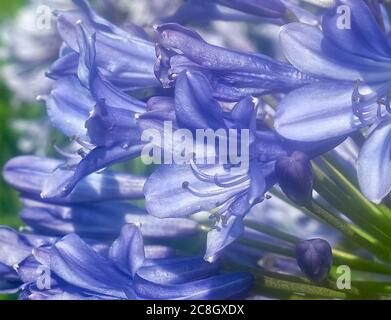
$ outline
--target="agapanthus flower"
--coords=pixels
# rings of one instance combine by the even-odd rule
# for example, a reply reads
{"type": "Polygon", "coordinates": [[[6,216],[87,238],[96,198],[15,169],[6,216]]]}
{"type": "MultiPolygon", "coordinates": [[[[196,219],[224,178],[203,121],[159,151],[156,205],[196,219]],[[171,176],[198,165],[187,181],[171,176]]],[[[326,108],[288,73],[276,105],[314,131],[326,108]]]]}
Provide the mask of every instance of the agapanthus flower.
{"type": "Polygon", "coordinates": [[[42,241],[38,244],[37,239],[8,231],[13,236],[14,242],[8,249],[13,250],[14,261],[5,260],[1,257],[2,262],[10,264],[18,260],[16,270],[22,283],[20,299],[96,299],[100,300],[129,299],[216,299],[244,297],[252,287],[252,275],[244,273],[218,274],[219,268],[218,264],[210,264],[197,257],[178,257],[146,255],[142,236],[138,227],[129,223],[123,226],[119,237],[103,251],[98,251],[75,234],[69,234],[63,238],[50,241],[42,241]],[[47,268],[49,274],[44,288],[40,287],[39,282],[40,274],[36,272],[41,267],[47,268]]]}
{"type": "MultiPolygon", "coordinates": [[[[303,152],[313,157],[330,149],[335,142],[329,141],[315,147],[304,144],[298,144],[283,140],[270,130],[257,128],[256,114],[257,110],[252,99],[248,97],[238,102],[231,111],[223,113],[222,109],[217,100],[213,99],[213,90],[204,73],[187,71],[180,73],[176,81],[175,92],[175,106],[177,114],[177,122],[188,128],[211,128],[215,127],[228,129],[237,128],[247,128],[250,133],[249,160],[248,167],[235,173],[231,172],[232,166],[223,164],[217,160],[215,165],[205,164],[199,165],[194,161],[187,165],[162,165],[148,178],[144,190],[146,198],[146,208],[151,214],[162,218],[186,216],[201,211],[217,210],[211,217],[217,219],[215,228],[208,234],[208,245],[205,258],[211,261],[217,259],[223,249],[230,244],[243,233],[243,219],[251,207],[265,199],[265,193],[278,181],[289,196],[303,204],[311,197],[312,187],[312,176],[309,160],[303,152]],[[296,163],[306,169],[300,171],[290,169],[291,163],[296,163]],[[305,187],[295,189],[289,186],[297,184],[305,187]],[[174,209],[168,204],[174,201],[176,205],[174,209]],[[286,174],[291,170],[291,174],[286,174]],[[280,162],[285,159],[284,163],[280,162]]],[[[193,157],[197,158],[196,151],[193,157]]]]}
{"type": "MultiPolygon", "coordinates": [[[[18,13],[14,23],[6,23],[2,31],[3,44],[2,44],[5,54],[5,64],[2,71],[3,78],[10,89],[15,92],[18,99],[29,102],[34,102],[37,96],[48,93],[53,83],[45,74],[53,62],[58,58],[58,54],[63,42],[57,30],[57,19],[51,12],[74,10],[78,10],[72,0],[29,0],[27,5],[22,8],[18,13]],[[29,90],[24,90],[28,84],[29,90]]],[[[113,23],[123,24],[130,9],[120,5],[118,1],[104,0],[95,0],[91,3],[100,12],[106,15],[113,23]]]]}
{"type": "MultiPolygon", "coordinates": [[[[242,1],[212,0],[190,0],[183,3],[174,14],[160,19],[163,22],[174,22],[182,24],[195,21],[197,22],[202,21],[257,22],[262,21],[278,25],[282,25],[292,20],[298,20],[302,22],[317,25],[319,22],[318,16],[309,10],[303,8],[294,0],[282,0],[250,1],[246,0],[242,1]]],[[[314,3],[315,5],[320,3],[314,3]]]]}
{"type": "Polygon", "coordinates": [[[306,141],[316,141],[328,138],[348,135],[356,131],[368,128],[367,138],[360,152],[358,160],[358,178],[362,192],[372,201],[378,203],[391,191],[389,154],[390,150],[389,140],[391,127],[389,119],[390,107],[389,78],[391,50],[387,36],[379,25],[371,10],[363,0],[354,1],[344,0],[337,2],[336,6],[325,13],[323,17],[322,30],[308,25],[295,23],[284,26],[280,34],[281,44],[288,60],[301,71],[320,77],[322,81],[306,86],[292,92],[282,100],[276,118],[276,127],[278,132],[285,137],[295,140],[306,141]],[[345,5],[350,8],[348,20],[349,25],[345,25],[337,11],[338,5],[345,5]]]}
{"type": "Polygon", "coordinates": [[[132,35],[128,30],[126,31],[116,26],[98,15],[89,7],[88,3],[82,0],[74,0],[80,10],[72,11],[59,12],[58,16],[57,29],[64,43],[64,48],[60,54],[60,58],[53,64],[49,76],[56,79],[61,76],[68,75],[77,74],[80,50],[82,50],[80,40],[78,36],[78,22],[82,24],[87,31],[89,35],[95,34],[96,58],[97,67],[105,79],[110,81],[117,86],[126,89],[136,89],[156,85],[157,81],[150,67],[154,62],[155,58],[154,44],[136,35],[132,35]]]}
{"type": "MultiPolygon", "coordinates": [[[[102,169],[114,163],[131,159],[139,155],[143,144],[139,138],[141,134],[136,125],[137,119],[147,111],[145,103],[137,100],[124,93],[120,88],[134,89],[141,85],[146,87],[158,85],[156,78],[150,83],[154,60],[149,55],[153,44],[125,32],[99,17],[84,1],[78,1],[79,6],[84,10],[73,13],[66,12],[59,16],[59,29],[65,41],[73,50],[68,51],[54,65],[50,74],[58,80],[46,101],[49,115],[54,125],[69,136],[77,138],[81,142],[90,144],[90,150],[73,170],[75,172],[58,172],[52,179],[57,185],[58,191],[51,196],[64,195],[70,192],[81,179],[91,173],[102,169]],[[124,53],[124,47],[128,48],[129,54],[124,53]],[[116,59],[116,54],[126,58],[116,59]],[[132,73],[133,68],[143,68],[132,73]],[[115,70],[126,70],[125,74],[115,70]],[[107,41],[112,41],[111,45],[107,46],[107,41]],[[78,92],[76,100],[73,92],[78,92]],[[109,60],[102,58],[110,56],[109,60]],[[138,85],[131,85],[132,81],[138,85]],[[68,120],[64,121],[65,116],[68,120]]],[[[235,100],[250,93],[264,93],[270,90],[288,90],[310,80],[299,74],[287,64],[277,62],[268,57],[231,51],[206,44],[198,35],[177,25],[165,25],[157,28],[163,40],[162,46],[167,46],[170,39],[193,34],[200,43],[199,53],[206,51],[204,64],[209,68],[201,70],[212,83],[213,95],[217,94],[213,83],[227,87],[232,81],[232,68],[237,69],[238,80],[254,82],[250,77],[256,77],[259,81],[254,90],[239,89],[240,84],[227,88],[228,94],[234,93],[235,100]],[[206,60],[221,55],[221,60],[216,67],[206,60]],[[174,32],[173,37],[165,37],[171,27],[174,32]],[[234,59],[229,66],[225,64],[229,59],[234,59]],[[219,76],[215,79],[210,79],[215,73],[219,76]],[[291,77],[286,83],[285,76],[291,77]]],[[[158,52],[181,50],[169,47],[158,49],[157,74],[171,72],[172,67],[166,72],[164,58],[158,52]]],[[[188,43],[190,39],[182,39],[177,45],[188,43]]],[[[182,57],[182,56],[172,56],[171,60],[182,57]]],[[[179,110],[177,117],[183,113],[179,110]]],[[[191,49],[192,54],[197,51],[191,49]]],[[[176,72],[181,72],[181,68],[176,72]]]]}
{"type": "MultiPolygon", "coordinates": [[[[51,197],[50,202],[63,204],[72,203],[83,203],[112,200],[125,200],[143,197],[142,190],[145,180],[143,177],[128,174],[106,171],[105,172],[97,173],[90,175],[79,184],[72,194],[66,197],[51,197]]],[[[48,180],[56,169],[63,164],[61,161],[56,159],[39,157],[24,156],[11,159],[5,166],[3,170],[3,178],[16,189],[21,192],[22,196],[32,199],[39,199],[46,198],[46,192],[51,193],[52,186],[48,185],[48,180]]]]}
{"type": "Polygon", "coordinates": [[[20,192],[24,207],[20,214],[21,220],[26,223],[29,229],[41,235],[57,237],[76,232],[83,237],[99,239],[113,239],[124,224],[129,223],[141,224],[143,235],[150,238],[163,239],[196,235],[198,230],[197,223],[188,219],[180,218],[169,219],[162,221],[150,215],[146,211],[127,202],[132,199],[139,199],[143,197],[143,189],[145,178],[129,174],[110,172],[95,173],[80,182],[73,192],[66,197],[45,198],[41,190],[45,189],[44,184],[53,173],[56,167],[62,163],[56,159],[33,157],[19,157],[9,161],[4,168],[3,175],[5,180],[20,192]]]}
{"type": "Polygon", "coordinates": [[[165,24],[156,27],[160,39],[157,51],[158,58],[155,68],[156,77],[162,82],[164,87],[174,86],[176,77],[184,70],[194,70],[203,72],[208,78],[212,86],[214,97],[225,101],[237,101],[248,95],[260,95],[275,92],[282,92],[291,90],[300,86],[314,81],[310,76],[285,63],[274,60],[267,56],[259,54],[241,52],[218,47],[207,43],[195,32],[177,24],[165,24]]]}
{"type": "Polygon", "coordinates": [[[54,126],[70,137],[75,138],[82,146],[87,148],[82,157],[74,163],[74,168],[66,164],[70,170],[58,170],[56,176],[52,179],[53,184],[57,184],[57,192],[53,189],[53,193],[47,196],[68,195],[76,185],[83,177],[100,170],[116,162],[129,160],[140,154],[142,145],[136,119],[138,114],[145,112],[145,103],[134,98],[121,91],[113,82],[124,87],[144,87],[153,86],[158,83],[153,74],[154,50],[153,44],[139,38],[130,36],[125,32],[99,17],[87,5],[83,0],[78,3],[84,11],[67,12],[59,16],[58,23],[60,32],[69,46],[76,51],[70,50],[54,64],[51,73],[57,80],[49,96],[45,98],[49,116],[54,126]],[[129,55],[124,55],[123,48],[128,47],[129,55]],[[149,52],[153,54],[148,58],[149,52]],[[123,59],[121,63],[119,56],[123,59]]]}
{"type": "MultiPolygon", "coordinates": [[[[58,30],[63,42],[58,58],[47,73],[54,82],[51,92],[39,97],[46,105],[50,122],[66,137],[53,147],[62,159],[26,156],[13,158],[4,167],[3,178],[19,192],[22,206],[19,216],[23,224],[19,231],[0,226],[0,292],[20,293],[19,299],[179,299],[286,298],[323,298],[342,299],[389,296],[388,284],[391,271],[391,230],[388,198],[380,205],[369,202],[357,189],[356,160],[361,168],[370,143],[377,158],[387,159],[388,149],[369,142],[385,138],[389,119],[388,75],[390,50],[387,36],[391,28],[380,1],[340,1],[329,11],[330,1],[250,0],[198,0],[171,2],[155,17],[156,8],[167,2],[144,1],[142,8],[151,7],[140,28],[134,14],[123,14],[120,19],[135,18],[125,24],[116,24],[115,12],[101,16],[92,2],[75,0],[75,10],[55,12],[58,30]],[[259,23],[272,23],[275,29],[282,25],[280,44],[287,58],[282,60],[276,40],[272,45],[260,40],[259,23]],[[349,289],[336,286],[340,265],[351,268],[349,289]],[[351,8],[351,20],[340,20],[340,4],[347,14],[351,8]],[[369,137],[362,148],[363,136],[369,133],[369,137]],[[194,29],[181,25],[193,23],[194,29]]],[[[375,169],[387,177],[388,170],[382,161],[375,169]]],[[[141,14],[135,7],[141,2],[131,2],[132,13],[141,14]]]]}

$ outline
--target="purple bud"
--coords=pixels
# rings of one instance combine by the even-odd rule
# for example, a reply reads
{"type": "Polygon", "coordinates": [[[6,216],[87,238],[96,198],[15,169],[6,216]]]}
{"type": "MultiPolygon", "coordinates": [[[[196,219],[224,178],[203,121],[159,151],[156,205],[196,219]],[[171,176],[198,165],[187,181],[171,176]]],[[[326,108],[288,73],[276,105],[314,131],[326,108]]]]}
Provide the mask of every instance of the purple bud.
{"type": "Polygon", "coordinates": [[[332,249],[328,242],[322,239],[311,239],[309,240],[305,240],[301,242],[296,245],[296,259],[299,266],[302,271],[307,277],[313,281],[317,282],[321,282],[326,279],[329,273],[332,263],[332,249]]]}
{"type": "Polygon", "coordinates": [[[296,151],[290,156],[286,156],[279,158],[276,162],[275,167],[279,185],[289,199],[302,206],[306,205],[311,200],[313,187],[313,177],[311,164],[309,159],[306,154],[296,151]]]}

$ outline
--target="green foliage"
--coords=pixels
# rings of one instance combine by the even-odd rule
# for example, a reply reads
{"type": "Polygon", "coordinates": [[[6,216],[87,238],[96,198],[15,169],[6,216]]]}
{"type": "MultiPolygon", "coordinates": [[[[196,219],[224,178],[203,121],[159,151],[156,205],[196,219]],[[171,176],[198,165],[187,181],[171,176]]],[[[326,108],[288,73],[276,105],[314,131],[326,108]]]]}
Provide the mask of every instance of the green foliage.
{"type": "Polygon", "coordinates": [[[21,6],[21,5],[25,3],[25,1],[23,0],[16,0],[6,1],[2,0],[4,1],[0,1],[0,20],[8,19],[17,12],[17,11],[21,6]]]}

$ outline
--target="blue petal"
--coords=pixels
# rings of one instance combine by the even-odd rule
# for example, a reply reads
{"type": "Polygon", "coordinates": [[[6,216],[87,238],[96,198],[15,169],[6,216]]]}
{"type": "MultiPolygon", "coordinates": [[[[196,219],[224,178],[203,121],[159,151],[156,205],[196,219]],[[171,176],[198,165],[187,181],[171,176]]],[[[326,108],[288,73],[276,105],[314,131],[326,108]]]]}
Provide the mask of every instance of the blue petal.
{"type": "Polygon", "coordinates": [[[285,97],[280,104],[275,117],[275,127],[278,133],[288,139],[300,141],[319,141],[342,136],[347,135],[356,130],[362,125],[357,117],[353,115],[352,97],[354,89],[354,84],[331,83],[327,82],[323,83],[319,83],[303,87],[292,92],[285,97]]]}
{"type": "Polygon", "coordinates": [[[131,289],[131,279],[121,274],[110,261],[101,256],[97,253],[78,237],[74,234],[70,234],[59,241],[49,249],[34,249],[34,255],[39,262],[49,268],[54,273],[69,284],[89,291],[119,298],[126,298],[126,292],[131,289]]]}
{"type": "Polygon", "coordinates": [[[239,237],[243,234],[244,228],[242,217],[230,216],[227,221],[224,225],[220,222],[217,229],[214,229],[208,232],[207,241],[207,247],[205,255],[205,260],[212,262],[217,260],[221,255],[223,250],[232,243],[239,237]]]}
{"type": "Polygon", "coordinates": [[[22,284],[22,283],[18,276],[13,268],[6,265],[0,262],[0,294],[13,294],[17,292],[22,284]]]}
{"type": "Polygon", "coordinates": [[[358,165],[358,177],[361,190],[368,199],[376,203],[380,203],[385,196],[391,191],[391,121],[387,120],[379,125],[371,134],[364,144],[359,154],[358,165]]]}
{"type": "Polygon", "coordinates": [[[79,61],[79,55],[76,51],[71,51],[61,56],[54,62],[53,62],[47,75],[50,79],[58,80],[63,77],[71,76],[75,76],[77,74],[77,70],[79,61]]]}
{"type": "Polygon", "coordinates": [[[361,80],[369,82],[377,82],[389,80],[389,74],[391,70],[391,61],[384,62],[376,61],[360,56],[352,54],[337,47],[327,39],[326,39],[318,28],[304,24],[297,23],[294,23],[283,26],[280,33],[280,42],[286,57],[294,66],[300,70],[317,76],[335,79],[352,81],[361,80]]]}
{"type": "Polygon", "coordinates": [[[90,142],[97,146],[104,147],[109,147],[117,144],[128,145],[138,144],[140,140],[140,135],[134,113],[126,110],[125,109],[113,108],[108,107],[105,100],[99,100],[95,106],[88,120],[86,121],[85,126],[87,129],[90,142]]]}
{"type": "Polygon", "coordinates": [[[278,0],[212,0],[215,2],[232,8],[238,10],[251,14],[257,15],[261,17],[275,18],[279,18],[284,16],[285,12],[285,7],[283,3],[278,0]]]}
{"type": "Polygon", "coordinates": [[[70,11],[59,14],[57,27],[61,36],[68,46],[79,53],[79,46],[77,40],[77,21],[81,21],[88,34],[92,34],[96,33],[96,57],[97,65],[100,69],[104,78],[110,81],[117,86],[126,89],[133,89],[157,86],[158,82],[153,73],[153,69],[155,58],[155,51],[153,43],[144,40],[136,37],[117,27],[100,17],[90,9],[84,1],[77,1],[82,8],[82,12],[78,11],[70,11]]]}
{"type": "Polygon", "coordinates": [[[186,257],[184,258],[175,258],[158,260],[150,265],[142,267],[137,273],[137,275],[144,279],[154,283],[165,284],[179,284],[208,277],[217,273],[219,269],[219,263],[211,263],[205,262],[201,257],[186,257]]]}
{"type": "Polygon", "coordinates": [[[159,259],[174,258],[176,254],[175,249],[173,249],[169,247],[158,245],[147,245],[144,247],[145,253],[145,254],[146,259],[150,259],[152,260],[159,259]]]}
{"type": "MultiPolygon", "coordinates": [[[[153,215],[162,218],[187,216],[202,211],[208,211],[220,205],[239,192],[237,188],[222,188],[217,186],[213,181],[209,182],[200,180],[194,173],[189,165],[162,165],[149,177],[145,185],[144,190],[147,211],[153,215]],[[186,186],[190,186],[195,189],[200,190],[200,195],[190,192],[186,186]],[[175,202],[175,206],[171,205],[175,202]]],[[[223,166],[205,165],[203,171],[212,177],[217,174],[227,174],[223,166]]]]}
{"type": "Polygon", "coordinates": [[[322,24],[322,28],[325,36],[336,45],[342,49],[356,55],[362,56],[376,60],[381,60],[385,58],[389,60],[391,57],[391,49],[387,42],[386,36],[384,35],[369,8],[367,4],[362,0],[340,0],[339,5],[343,4],[348,6],[350,8],[351,28],[347,29],[338,28],[338,19],[341,19],[341,14],[337,12],[338,5],[328,10],[323,17],[322,24]]]}
{"type": "Polygon", "coordinates": [[[252,286],[253,278],[250,274],[244,273],[231,273],[233,274],[228,274],[216,276],[205,279],[182,284],[172,285],[168,285],[156,284],[136,276],[135,281],[135,290],[138,296],[145,299],[161,299],[165,300],[169,299],[182,300],[215,300],[240,298],[246,295],[252,286]]]}
{"type": "Polygon", "coordinates": [[[17,267],[19,263],[31,255],[33,248],[50,244],[54,241],[54,239],[32,235],[26,235],[18,232],[8,227],[1,226],[0,229],[0,263],[10,267],[17,267]]]}
{"type": "Polygon", "coordinates": [[[110,249],[109,256],[110,258],[116,265],[121,271],[134,277],[138,269],[143,265],[145,258],[144,246],[143,237],[140,231],[139,227],[133,224],[126,224],[121,230],[119,238],[114,241],[110,249]]]}
{"type": "Polygon", "coordinates": [[[191,130],[202,129],[219,129],[222,125],[222,111],[220,106],[217,101],[213,99],[213,93],[207,78],[200,72],[189,71],[187,72],[182,72],[178,77],[175,88],[175,107],[177,119],[180,126],[191,130]]]}
{"type": "MultiPolygon", "coordinates": [[[[74,170],[70,170],[59,168],[55,171],[45,183],[41,195],[44,199],[62,198],[68,196],[76,187],[82,179],[111,165],[117,163],[127,161],[136,157],[141,153],[142,145],[131,146],[123,145],[115,145],[110,147],[98,147],[94,149],[85,156],[76,167],[74,170]]],[[[139,197],[139,190],[136,189],[134,193],[129,197],[139,197]]],[[[118,197],[121,192],[119,187],[116,187],[118,197]]]]}
{"type": "Polygon", "coordinates": [[[16,269],[18,275],[23,283],[28,283],[35,282],[40,274],[39,273],[40,269],[39,271],[40,263],[31,255],[30,255],[20,263],[18,268],[16,269]]]}
{"type": "MultiPolygon", "coordinates": [[[[80,182],[72,194],[66,197],[54,197],[49,200],[45,199],[43,200],[55,203],[81,203],[124,199],[139,198],[143,196],[142,190],[145,182],[145,178],[132,175],[105,171],[105,172],[93,174],[80,182]]],[[[50,187],[46,185],[56,169],[62,165],[61,161],[55,159],[30,156],[22,156],[9,160],[4,167],[3,172],[3,176],[6,181],[26,197],[36,199],[42,201],[41,194],[44,189],[50,187]]],[[[59,194],[61,190],[54,189],[59,194]]]]}
{"type": "Polygon", "coordinates": [[[276,61],[267,56],[230,50],[208,44],[195,32],[176,24],[166,24],[156,27],[161,39],[158,49],[158,61],[155,68],[157,75],[164,86],[172,86],[177,75],[184,70],[200,70],[209,78],[215,97],[224,100],[237,101],[248,95],[258,95],[276,91],[287,91],[313,81],[313,79],[297,70],[288,64],[276,61]]]}
{"type": "Polygon", "coordinates": [[[82,86],[77,78],[73,76],[62,78],[56,81],[51,92],[51,93],[46,101],[47,111],[52,124],[66,135],[70,137],[76,137],[88,141],[85,123],[96,102],[92,97],[87,89],[82,86]]]}
{"type": "Polygon", "coordinates": [[[108,299],[112,300],[116,298],[112,297],[108,297],[103,295],[98,294],[94,294],[90,292],[86,292],[81,289],[71,285],[63,284],[50,289],[46,290],[39,289],[35,283],[31,283],[25,287],[22,291],[19,296],[19,300],[99,300],[108,299]]]}
{"type": "Polygon", "coordinates": [[[164,219],[159,219],[150,215],[145,211],[126,202],[105,202],[93,204],[83,205],[62,206],[54,205],[28,200],[23,201],[25,207],[21,213],[21,219],[37,232],[48,235],[61,236],[75,232],[82,237],[86,238],[105,239],[115,239],[124,224],[128,223],[141,224],[141,231],[145,237],[159,239],[187,237],[196,235],[198,231],[198,225],[194,220],[178,218],[164,219]]]}

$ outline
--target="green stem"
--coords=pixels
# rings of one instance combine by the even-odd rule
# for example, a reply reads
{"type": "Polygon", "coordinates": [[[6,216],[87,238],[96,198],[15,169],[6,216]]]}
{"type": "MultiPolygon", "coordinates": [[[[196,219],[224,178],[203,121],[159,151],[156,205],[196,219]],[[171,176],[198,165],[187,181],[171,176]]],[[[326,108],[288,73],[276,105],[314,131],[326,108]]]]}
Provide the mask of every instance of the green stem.
{"type": "Polygon", "coordinates": [[[383,259],[387,261],[391,261],[391,249],[385,246],[379,241],[361,229],[351,224],[346,222],[329,211],[320,204],[313,200],[311,204],[307,206],[307,210],[310,214],[314,214],[339,231],[345,235],[347,239],[368,250],[372,253],[383,259]]]}
{"type": "Polygon", "coordinates": [[[369,219],[373,219],[375,221],[381,226],[383,230],[385,229],[389,232],[391,232],[391,227],[390,220],[386,216],[382,210],[382,209],[377,206],[365,198],[359,190],[342,174],[328,161],[323,157],[322,162],[326,167],[333,175],[337,183],[351,195],[357,203],[357,206],[361,207],[362,209],[367,215],[369,219]]]}
{"type": "Polygon", "coordinates": [[[270,289],[283,291],[293,293],[301,293],[312,296],[316,297],[336,299],[346,299],[347,297],[346,293],[326,288],[308,284],[292,282],[266,276],[259,277],[259,275],[256,279],[256,287],[261,289],[265,288],[270,289]]]}
{"type": "Polygon", "coordinates": [[[363,229],[384,243],[391,243],[391,238],[388,234],[384,232],[379,223],[376,223],[377,218],[373,219],[373,213],[367,213],[368,209],[364,207],[357,201],[355,197],[351,197],[349,193],[339,185],[338,185],[315,164],[314,163],[313,168],[316,179],[315,180],[315,187],[316,191],[338,210],[363,229]]]}

